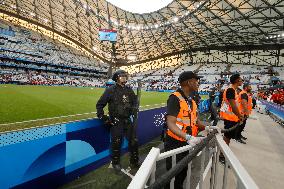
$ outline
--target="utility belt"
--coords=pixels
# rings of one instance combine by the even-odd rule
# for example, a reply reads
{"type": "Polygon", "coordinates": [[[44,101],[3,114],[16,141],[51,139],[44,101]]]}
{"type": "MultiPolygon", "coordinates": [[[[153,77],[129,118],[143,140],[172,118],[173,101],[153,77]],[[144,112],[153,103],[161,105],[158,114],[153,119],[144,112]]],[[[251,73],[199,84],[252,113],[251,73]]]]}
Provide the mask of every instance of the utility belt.
{"type": "Polygon", "coordinates": [[[118,124],[119,122],[123,122],[127,124],[133,124],[130,119],[130,115],[127,117],[122,116],[124,117],[119,116],[121,117],[117,116],[110,116],[110,119],[113,124],[118,124]]]}
{"type": "Polygon", "coordinates": [[[119,110],[111,111],[112,112],[112,116],[115,117],[122,119],[126,119],[129,118],[132,113],[131,109],[127,108],[128,109],[123,109],[119,110]]]}

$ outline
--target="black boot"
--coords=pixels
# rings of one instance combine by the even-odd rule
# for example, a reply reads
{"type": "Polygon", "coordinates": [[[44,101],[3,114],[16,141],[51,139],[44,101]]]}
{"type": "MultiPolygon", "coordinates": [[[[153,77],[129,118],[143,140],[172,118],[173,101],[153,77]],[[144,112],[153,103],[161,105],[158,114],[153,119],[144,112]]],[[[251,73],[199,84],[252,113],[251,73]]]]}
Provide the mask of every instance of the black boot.
{"type": "Polygon", "coordinates": [[[116,173],[117,171],[117,173],[121,171],[122,168],[120,164],[112,164],[113,168],[115,171],[116,173]]]}
{"type": "Polygon", "coordinates": [[[130,165],[129,165],[131,169],[132,170],[137,171],[141,165],[139,163],[138,153],[137,152],[133,152],[135,153],[130,154],[130,165]]]}
{"type": "Polygon", "coordinates": [[[139,169],[140,165],[139,164],[139,160],[138,147],[138,143],[137,139],[133,139],[130,144],[129,148],[130,152],[130,167],[134,169],[135,167],[135,169],[139,169]]]}
{"type": "Polygon", "coordinates": [[[112,145],[112,156],[111,154],[112,160],[112,165],[114,169],[116,172],[120,172],[121,171],[120,158],[120,148],[121,142],[120,138],[115,138],[114,140],[113,138],[112,145]]]}
{"type": "Polygon", "coordinates": [[[244,144],[246,144],[246,142],[240,138],[241,139],[236,139],[237,142],[244,144]]]}
{"type": "Polygon", "coordinates": [[[137,172],[140,166],[139,162],[138,147],[137,142],[135,142],[133,146],[133,143],[130,150],[130,162],[129,167],[130,167],[132,171],[131,171],[133,174],[137,172]]]}
{"type": "MultiPolygon", "coordinates": [[[[220,154],[219,157],[219,161],[222,165],[226,165],[225,164],[226,161],[224,156],[222,155],[224,154],[220,154]]],[[[230,168],[230,165],[228,165],[228,168],[230,168]]]]}
{"type": "Polygon", "coordinates": [[[219,161],[221,164],[225,164],[225,157],[223,155],[219,155],[219,161]]]}
{"type": "Polygon", "coordinates": [[[134,162],[130,163],[130,168],[133,169],[139,169],[141,165],[142,164],[137,163],[139,162],[132,163],[134,162]]]}

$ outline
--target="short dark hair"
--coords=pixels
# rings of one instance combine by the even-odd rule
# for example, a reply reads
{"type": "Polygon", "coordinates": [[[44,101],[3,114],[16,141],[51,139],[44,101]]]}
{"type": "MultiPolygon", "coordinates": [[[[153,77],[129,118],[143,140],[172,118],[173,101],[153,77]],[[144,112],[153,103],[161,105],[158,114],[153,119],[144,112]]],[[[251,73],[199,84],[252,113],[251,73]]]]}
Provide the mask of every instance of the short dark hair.
{"type": "Polygon", "coordinates": [[[232,84],[236,83],[236,81],[240,78],[240,74],[233,74],[230,78],[230,83],[232,84]]]}

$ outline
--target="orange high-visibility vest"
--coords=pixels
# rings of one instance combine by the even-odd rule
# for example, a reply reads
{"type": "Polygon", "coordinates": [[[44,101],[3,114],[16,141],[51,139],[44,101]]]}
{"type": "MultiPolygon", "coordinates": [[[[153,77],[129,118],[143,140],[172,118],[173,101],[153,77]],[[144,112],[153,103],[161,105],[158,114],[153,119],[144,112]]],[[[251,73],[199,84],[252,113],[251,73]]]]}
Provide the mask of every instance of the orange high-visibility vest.
{"type": "Polygon", "coordinates": [[[252,98],[247,92],[243,90],[243,92],[242,90],[239,94],[239,98],[238,99],[240,108],[239,109],[241,114],[244,115],[246,114],[244,113],[243,108],[241,103],[242,99],[241,100],[241,95],[245,93],[246,95],[247,93],[248,99],[247,106],[248,106],[247,108],[249,112],[250,113],[245,115],[250,115],[251,113],[253,104],[252,103],[252,98]]]}
{"type": "MultiPolygon", "coordinates": [[[[189,106],[189,105],[183,97],[179,92],[175,92],[172,94],[179,98],[180,110],[177,116],[177,120],[176,123],[177,127],[183,131],[185,133],[187,133],[187,127],[191,127],[191,131],[192,131],[191,135],[193,136],[197,136],[198,132],[198,128],[196,124],[197,120],[197,105],[195,101],[193,99],[192,101],[192,105],[191,110],[189,106]]],[[[186,140],[178,136],[168,129],[167,132],[168,135],[173,138],[180,141],[186,141],[186,140]]]]}
{"type": "MultiPolygon", "coordinates": [[[[235,122],[238,122],[239,120],[239,118],[233,113],[232,108],[229,102],[226,97],[226,95],[227,89],[231,88],[233,87],[229,87],[229,88],[226,89],[223,94],[223,99],[222,104],[220,110],[220,117],[223,119],[235,122]]],[[[236,89],[235,92],[235,101],[238,108],[239,108],[238,99],[238,95],[236,89]]]]}

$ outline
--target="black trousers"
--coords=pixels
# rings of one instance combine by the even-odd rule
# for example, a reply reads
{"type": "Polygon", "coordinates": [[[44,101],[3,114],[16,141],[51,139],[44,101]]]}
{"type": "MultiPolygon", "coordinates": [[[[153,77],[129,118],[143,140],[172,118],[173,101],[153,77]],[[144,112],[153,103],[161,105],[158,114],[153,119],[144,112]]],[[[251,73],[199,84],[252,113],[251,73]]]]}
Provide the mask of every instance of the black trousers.
{"type": "Polygon", "coordinates": [[[136,137],[136,133],[135,129],[133,125],[130,121],[129,119],[118,119],[118,118],[113,121],[114,125],[110,128],[111,136],[111,148],[112,154],[111,156],[113,165],[114,164],[120,164],[121,149],[121,145],[123,140],[124,135],[128,141],[128,149],[130,153],[130,163],[133,164],[138,164],[139,157],[138,156],[138,142],[136,137]]]}
{"type": "Polygon", "coordinates": [[[242,124],[237,127],[236,130],[235,135],[236,133],[235,138],[236,139],[241,139],[241,134],[245,127],[247,119],[245,119],[242,124]]]}
{"type": "Polygon", "coordinates": [[[213,103],[211,103],[209,109],[211,114],[210,117],[211,121],[215,121],[213,123],[213,126],[216,126],[218,122],[218,113],[216,105],[213,103]]]}
{"type": "Polygon", "coordinates": [[[254,109],[256,105],[256,100],[254,98],[252,99],[253,107],[252,108],[254,109]]]}
{"type": "MultiPolygon", "coordinates": [[[[237,128],[231,131],[227,132],[224,133],[224,136],[229,139],[235,139],[237,130],[239,126],[237,126],[237,128]]],[[[237,124],[239,123],[237,122],[235,122],[227,120],[224,119],[224,129],[229,129],[233,127],[237,124]]]]}
{"type": "MultiPolygon", "coordinates": [[[[183,146],[186,146],[187,144],[186,142],[182,142],[174,139],[171,137],[167,135],[166,138],[164,145],[165,149],[165,151],[169,151],[183,146]]],[[[182,189],[183,187],[183,183],[187,175],[187,167],[185,167],[180,173],[175,176],[174,188],[177,189],[182,189]]],[[[182,159],[187,155],[188,155],[188,152],[184,152],[176,155],[176,162],[178,162],[182,159]]],[[[166,159],[166,169],[169,170],[172,168],[172,158],[170,157],[166,159]]],[[[163,188],[167,189],[170,189],[170,180],[169,183],[163,188]]]]}

